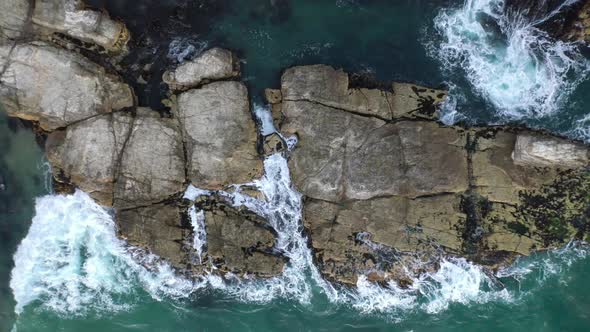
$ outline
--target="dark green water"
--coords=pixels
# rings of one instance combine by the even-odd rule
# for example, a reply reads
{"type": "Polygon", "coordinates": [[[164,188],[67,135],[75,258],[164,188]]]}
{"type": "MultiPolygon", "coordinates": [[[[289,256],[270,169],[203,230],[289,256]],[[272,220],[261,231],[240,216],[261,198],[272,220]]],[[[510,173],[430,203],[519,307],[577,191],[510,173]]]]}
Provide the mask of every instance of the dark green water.
{"type": "MultiPolygon", "coordinates": [[[[34,211],[34,198],[46,193],[42,154],[29,130],[1,116],[0,121],[0,175],[6,184],[6,190],[0,193],[0,331],[10,331],[14,326],[19,331],[385,331],[590,331],[590,260],[584,247],[574,247],[560,252],[540,253],[519,262],[514,266],[522,271],[499,279],[506,288],[502,291],[484,286],[474,293],[463,279],[446,283],[456,286],[416,298],[416,302],[402,308],[365,312],[369,307],[360,303],[335,303],[316,286],[308,304],[293,298],[278,297],[262,304],[243,301],[221,290],[197,290],[189,299],[174,300],[164,296],[157,300],[138,283],[130,290],[110,296],[116,303],[128,305],[125,309],[93,308],[58,313],[46,304],[52,300],[44,296],[26,306],[17,318],[14,313],[15,304],[9,282],[16,246],[27,233],[34,211]],[[448,307],[438,310],[428,310],[427,306],[438,298],[444,298],[448,307]]],[[[261,103],[262,88],[279,86],[280,73],[286,67],[299,64],[326,63],[353,72],[362,72],[381,81],[409,81],[431,86],[453,85],[459,101],[454,109],[468,122],[494,123],[501,121],[519,121],[564,134],[577,135],[590,125],[580,121],[590,110],[590,82],[585,79],[553,113],[528,115],[518,119],[504,115],[468,76],[465,69],[444,67],[437,53],[438,45],[447,38],[435,29],[434,22],[441,9],[459,7],[463,1],[410,0],[388,1],[373,0],[277,1],[278,6],[271,6],[269,1],[224,1],[201,6],[202,1],[194,1],[179,9],[177,5],[183,1],[144,1],[94,0],[88,2],[98,7],[106,7],[113,15],[126,21],[135,37],[136,50],[127,61],[144,64],[157,62],[148,74],[130,70],[124,75],[131,81],[134,75],[143,74],[149,82],[148,86],[135,85],[142,104],[157,107],[164,93],[159,77],[163,68],[176,62],[167,57],[170,43],[175,37],[187,44],[226,47],[235,50],[244,61],[242,74],[256,103],[261,103]]],[[[500,58],[490,62],[490,68],[501,68],[511,64],[500,58]]],[[[508,80],[514,90],[531,82],[508,80]]],[[[391,301],[394,297],[375,293],[374,299],[385,296],[380,303],[391,301]]],[[[535,89],[547,88],[544,81],[531,83],[535,89]]],[[[507,82],[490,85],[493,93],[507,82]]]]}

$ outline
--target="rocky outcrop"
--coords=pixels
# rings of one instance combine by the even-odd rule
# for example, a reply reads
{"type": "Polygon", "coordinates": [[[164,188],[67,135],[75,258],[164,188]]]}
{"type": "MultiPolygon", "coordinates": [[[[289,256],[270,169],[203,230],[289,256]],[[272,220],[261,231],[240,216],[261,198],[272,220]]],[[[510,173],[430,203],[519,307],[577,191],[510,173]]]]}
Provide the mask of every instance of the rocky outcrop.
{"type": "Polygon", "coordinates": [[[18,39],[29,38],[31,34],[36,34],[38,38],[49,37],[55,33],[59,33],[78,40],[94,44],[110,51],[120,51],[124,49],[129,38],[129,33],[124,24],[111,19],[105,12],[94,11],[85,8],[85,4],[80,0],[32,0],[4,0],[0,5],[0,31],[2,36],[9,39],[18,39]]]}
{"type": "Polygon", "coordinates": [[[256,127],[250,111],[247,90],[244,84],[240,82],[228,81],[208,84],[200,88],[187,91],[180,94],[177,98],[177,108],[174,112],[180,123],[186,144],[188,164],[188,176],[191,182],[197,187],[207,189],[220,189],[230,184],[237,183],[245,183],[261,175],[262,169],[262,162],[256,149],[257,139],[256,127]]]}
{"type": "Polygon", "coordinates": [[[46,145],[47,158],[51,165],[54,178],[56,182],[75,186],[86,192],[102,205],[109,206],[113,205],[114,183],[117,177],[119,167],[118,162],[126,142],[132,129],[133,119],[130,114],[123,112],[101,115],[70,125],[65,129],[55,131],[49,134],[46,145]]]}
{"type": "Polygon", "coordinates": [[[117,214],[117,223],[119,235],[131,244],[148,250],[161,258],[166,260],[179,269],[185,269],[190,263],[190,248],[188,244],[188,240],[191,235],[191,231],[189,225],[183,223],[187,209],[176,202],[166,202],[125,210],[120,210],[117,214]]]}
{"type": "Polygon", "coordinates": [[[181,90],[196,87],[204,83],[212,81],[237,77],[239,74],[239,63],[231,51],[219,48],[213,48],[204,52],[193,60],[185,62],[180,65],[175,69],[170,71],[166,71],[163,76],[163,81],[169,85],[172,90],[181,90]]]}
{"type": "Polygon", "coordinates": [[[575,237],[584,238],[590,223],[588,215],[590,180],[588,146],[524,129],[504,128],[472,128],[446,127],[428,118],[436,117],[436,106],[444,96],[444,92],[415,86],[394,84],[391,90],[350,89],[346,73],[324,66],[291,67],[282,77],[281,98],[272,94],[273,109],[279,109],[284,118],[280,124],[281,132],[298,136],[299,143],[289,156],[294,185],[305,195],[304,219],[320,270],[331,280],[353,285],[361,273],[375,280],[396,279],[403,285],[411,276],[436,267],[437,256],[452,255],[466,257],[491,267],[504,264],[519,254],[560,245],[575,237]],[[564,194],[558,202],[552,201],[558,193],[564,194]],[[553,211],[562,209],[561,217],[553,211]],[[356,98],[362,92],[366,99],[356,98]]]}
{"type": "MultiPolygon", "coordinates": [[[[191,245],[194,234],[188,210],[191,203],[181,197],[190,182],[201,188],[222,189],[231,184],[250,182],[262,173],[262,161],[258,154],[256,125],[250,110],[247,89],[242,82],[229,81],[201,84],[214,80],[236,76],[232,54],[218,48],[206,53],[205,60],[195,63],[201,66],[200,87],[171,97],[171,113],[136,107],[132,90],[116,76],[77,53],[54,46],[47,42],[29,42],[0,47],[0,98],[9,115],[38,123],[42,133],[47,135],[46,152],[52,168],[56,190],[64,193],[79,187],[102,205],[114,208],[119,235],[131,244],[145,249],[166,260],[181,271],[197,274],[210,273],[212,269],[222,276],[227,273],[271,277],[282,271],[286,259],[274,249],[275,235],[264,219],[247,210],[235,208],[218,196],[199,200],[196,204],[205,211],[205,225],[209,239],[204,261],[195,261],[196,249],[191,245]],[[202,67],[228,60],[231,72],[220,63],[218,69],[202,67]]],[[[57,12],[48,8],[50,1],[35,10],[47,10],[47,16],[57,12]]]]}
{"type": "Polygon", "coordinates": [[[198,209],[204,212],[204,224],[206,228],[207,244],[203,260],[204,264],[212,264],[217,269],[225,273],[230,272],[236,274],[250,274],[263,277],[269,277],[274,276],[282,272],[286,259],[280,252],[276,252],[274,248],[276,235],[270,226],[263,218],[244,208],[239,209],[231,206],[224,198],[218,195],[211,196],[202,196],[197,198],[195,204],[198,209]]]}
{"type": "Polygon", "coordinates": [[[98,115],[134,106],[134,95],[131,89],[116,76],[109,74],[101,67],[76,53],[57,48],[46,43],[34,42],[14,46],[0,46],[0,96],[5,110],[11,116],[38,122],[41,128],[48,131],[67,126],[98,115]]]}
{"type": "Polygon", "coordinates": [[[559,165],[568,168],[584,167],[588,162],[588,149],[582,144],[573,143],[563,139],[558,139],[537,134],[526,133],[517,136],[512,158],[516,164],[535,166],[548,166],[559,165]]]}

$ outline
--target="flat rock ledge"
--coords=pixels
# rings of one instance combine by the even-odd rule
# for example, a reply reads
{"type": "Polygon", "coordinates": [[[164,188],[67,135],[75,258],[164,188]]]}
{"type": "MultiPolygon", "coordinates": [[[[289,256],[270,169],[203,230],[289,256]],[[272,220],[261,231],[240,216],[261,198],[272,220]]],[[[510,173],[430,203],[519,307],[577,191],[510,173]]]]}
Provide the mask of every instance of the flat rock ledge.
{"type": "Polygon", "coordinates": [[[267,90],[267,99],[272,105],[277,127],[286,135],[296,135],[300,141],[290,155],[290,166],[294,185],[304,196],[304,221],[319,268],[327,279],[344,284],[355,284],[361,274],[378,283],[393,279],[406,286],[417,275],[437,268],[438,259],[444,256],[461,256],[494,269],[509,263],[517,256],[562,245],[573,239],[587,239],[590,222],[590,183],[589,150],[588,145],[521,128],[499,127],[467,128],[445,126],[436,122],[437,106],[444,98],[445,92],[408,84],[393,84],[390,90],[350,89],[348,74],[324,65],[289,68],[282,77],[280,90],[267,90]]]}

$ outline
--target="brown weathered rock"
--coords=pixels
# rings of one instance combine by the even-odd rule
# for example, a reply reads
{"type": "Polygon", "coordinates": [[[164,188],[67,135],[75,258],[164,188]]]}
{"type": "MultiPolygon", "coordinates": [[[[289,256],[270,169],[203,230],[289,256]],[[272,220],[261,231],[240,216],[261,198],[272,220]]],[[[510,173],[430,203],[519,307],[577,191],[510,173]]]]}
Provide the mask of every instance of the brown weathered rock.
{"type": "Polygon", "coordinates": [[[279,105],[285,117],[281,131],[299,136],[299,143],[291,154],[290,166],[294,185],[305,195],[304,218],[321,272],[331,280],[351,284],[355,283],[360,275],[369,275],[378,282],[394,279],[406,286],[410,277],[437,268],[437,260],[443,255],[463,256],[494,268],[506,263],[519,254],[528,254],[533,250],[559,246],[575,237],[585,238],[590,219],[590,173],[588,161],[588,146],[522,129],[498,128],[467,129],[443,126],[431,121],[445,93],[408,84],[393,84],[393,94],[385,93],[392,106],[391,122],[378,112],[364,112],[366,105],[378,105],[382,95],[373,91],[360,108],[345,90],[348,86],[346,73],[323,66],[305,66],[287,70],[282,79],[282,101],[279,105]]]}
{"type": "Polygon", "coordinates": [[[250,111],[247,90],[243,83],[228,81],[208,84],[199,89],[190,90],[178,95],[178,107],[175,113],[181,124],[187,146],[189,179],[196,187],[208,189],[219,189],[229,184],[240,183],[245,183],[260,175],[262,171],[262,162],[259,157],[256,149],[257,135],[255,124],[250,111]]]}
{"type": "Polygon", "coordinates": [[[53,169],[53,176],[59,182],[64,182],[78,187],[89,194],[101,205],[110,206],[113,202],[114,183],[116,178],[119,158],[132,127],[133,120],[130,114],[119,112],[95,117],[69,126],[64,130],[56,131],[49,134],[46,146],[47,157],[53,169]]]}
{"type": "Polygon", "coordinates": [[[590,1],[585,0],[580,2],[579,1],[577,8],[579,8],[576,13],[573,14],[571,19],[564,26],[561,37],[567,40],[572,41],[578,41],[588,43],[590,43],[590,1]]]}
{"type": "Polygon", "coordinates": [[[127,140],[121,156],[117,181],[115,189],[115,206],[122,209],[153,204],[164,200],[175,194],[185,191],[185,164],[181,131],[175,119],[163,118],[156,112],[149,109],[138,109],[133,124],[133,129],[127,140]]]}
{"type": "Polygon", "coordinates": [[[336,201],[347,199],[367,199],[378,196],[391,195],[404,195],[412,197],[449,192],[461,192],[467,190],[467,166],[466,153],[463,148],[465,144],[464,136],[450,128],[445,128],[431,122],[403,122],[388,124],[380,119],[360,116],[305,101],[283,103],[283,111],[286,117],[282,130],[290,134],[297,134],[299,138],[298,148],[293,152],[291,162],[294,184],[308,196],[318,199],[336,201]]]}
{"type": "Polygon", "coordinates": [[[168,261],[174,266],[178,268],[185,268],[189,262],[189,252],[184,246],[186,239],[190,234],[190,230],[182,226],[181,208],[172,203],[166,204],[156,204],[128,210],[118,210],[116,218],[119,234],[131,244],[140,247],[147,249],[158,256],[168,261]]]}
{"type": "Polygon", "coordinates": [[[429,119],[433,119],[438,118],[437,109],[444,101],[447,95],[446,91],[439,90],[406,83],[397,83],[393,83],[393,95],[391,101],[391,106],[393,110],[393,118],[409,117],[413,117],[429,119]]]}
{"type": "Polygon", "coordinates": [[[281,255],[272,251],[275,244],[275,235],[264,219],[245,209],[236,209],[225,203],[223,199],[217,196],[212,197],[201,197],[196,200],[197,208],[205,210],[205,225],[207,233],[207,260],[223,272],[231,272],[237,274],[252,274],[262,277],[272,277],[281,273],[286,259],[281,255]]]}
{"type": "Polygon", "coordinates": [[[282,101],[282,97],[281,90],[275,89],[265,89],[265,97],[268,103],[272,104],[276,104],[281,102],[282,101]]]}
{"type": "Polygon", "coordinates": [[[134,105],[134,96],[132,90],[117,77],[106,73],[104,69],[78,54],[54,47],[44,43],[17,44],[14,48],[7,46],[0,47],[0,62],[4,69],[0,74],[0,99],[8,115],[32,121],[38,121],[41,128],[50,131],[102,114],[132,106],[134,105]]]}
{"type": "Polygon", "coordinates": [[[163,74],[163,81],[169,85],[172,90],[181,90],[198,86],[203,83],[217,80],[230,78],[239,76],[239,62],[235,58],[231,51],[219,48],[213,48],[204,52],[193,60],[184,63],[178,66],[175,70],[167,71],[163,74]]]}

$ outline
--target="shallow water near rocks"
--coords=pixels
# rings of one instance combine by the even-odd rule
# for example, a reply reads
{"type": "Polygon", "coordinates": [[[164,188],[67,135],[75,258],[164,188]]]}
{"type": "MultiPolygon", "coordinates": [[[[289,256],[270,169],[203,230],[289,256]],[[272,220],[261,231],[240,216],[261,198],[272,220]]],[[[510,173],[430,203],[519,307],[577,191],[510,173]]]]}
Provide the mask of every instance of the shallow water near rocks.
{"type": "MultiPolygon", "coordinates": [[[[81,192],[66,197],[48,196],[43,158],[30,130],[2,117],[0,121],[0,174],[8,188],[0,193],[0,331],[334,331],[452,331],[587,330],[590,325],[590,258],[586,246],[574,243],[564,249],[533,255],[498,273],[498,283],[477,267],[463,260],[446,260],[438,273],[416,280],[414,290],[384,289],[361,281],[352,292],[330,289],[317,277],[300,231],[299,195],[290,189],[284,160],[278,155],[266,160],[267,176],[258,182],[273,204],[261,205],[236,199],[236,204],[249,204],[263,214],[275,214],[273,227],[284,237],[278,241],[293,261],[282,277],[267,282],[221,282],[217,277],[194,282],[174,277],[165,266],[133,259],[138,256],[115,237],[111,217],[81,192]]],[[[571,78],[584,76],[585,58],[580,54],[572,58],[573,73],[564,73],[562,79],[546,80],[562,72],[531,57],[522,62],[496,56],[510,51],[510,38],[499,45],[486,44],[486,40],[475,42],[464,37],[480,38],[479,22],[470,20],[480,7],[486,9],[499,1],[491,0],[459,1],[371,0],[277,1],[274,8],[266,1],[221,1],[212,6],[198,0],[181,10],[174,8],[183,1],[136,1],[94,0],[88,2],[128,21],[136,36],[148,23],[152,26],[142,38],[150,39],[128,61],[145,63],[156,62],[149,72],[129,71],[127,79],[138,73],[147,76],[148,85],[135,85],[142,104],[158,107],[163,92],[158,76],[164,68],[197,53],[206,45],[235,49],[243,60],[243,77],[256,104],[261,105],[262,88],[279,86],[281,69],[298,64],[324,63],[372,75],[379,81],[409,81],[431,86],[449,85],[453,101],[446,106],[447,121],[461,119],[468,122],[489,123],[516,121],[589,140],[590,82],[571,78]],[[489,73],[509,66],[528,68],[527,75],[515,79],[510,72],[489,73]],[[540,93],[525,105],[511,106],[519,95],[534,89],[540,93]],[[447,66],[454,59],[444,50],[457,49],[462,60],[457,68],[447,66]],[[483,42],[497,58],[493,61],[473,51],[482,47],[483,42]],[[465,23],[461,31],[444,29],[455,19],[465,23]],[[473,72],[473,64],[484,60],[488,73],[473,72]],[[552,90],[561,95],[548,100],[552,90]]],[[[517,55],[528,55],[529,49],[514,34],[517,55]]],[[[556,61],[550,52],[560,46],[549,41],[547,57],[556,61]]]]}

